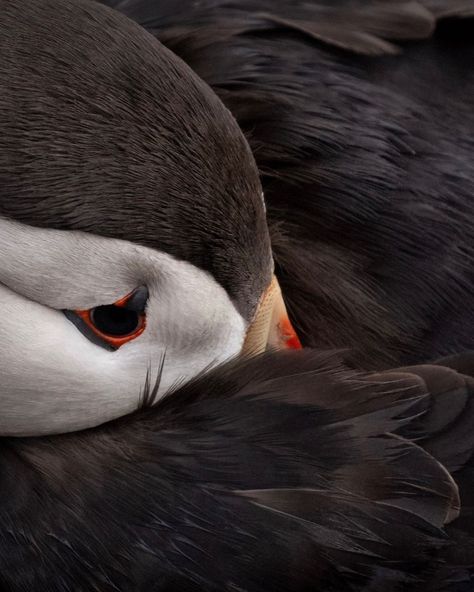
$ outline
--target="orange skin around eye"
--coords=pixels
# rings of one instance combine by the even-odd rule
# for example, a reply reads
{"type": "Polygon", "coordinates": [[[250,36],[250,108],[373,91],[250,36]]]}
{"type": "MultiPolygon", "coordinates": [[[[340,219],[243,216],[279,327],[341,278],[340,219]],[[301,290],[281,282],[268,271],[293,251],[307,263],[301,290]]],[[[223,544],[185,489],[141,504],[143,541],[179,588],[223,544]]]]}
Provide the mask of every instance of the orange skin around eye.
{"type": "MultiPolygon", "coordinates": [[[[145,314],[139,314],[140,323],[137,329],[133,333],[120,337],[108,335],[98,330],[92,321],[91,316],[91,310],[76,310],[74,311],[93,332],[104,341],[116,349],[140,336],[144,332],[146,325],[146,318],[145,314]]],[[[133,293],[133,292],[112,304],[118,307],[125,307],[127,303],[130,299],[133,293]]]]}

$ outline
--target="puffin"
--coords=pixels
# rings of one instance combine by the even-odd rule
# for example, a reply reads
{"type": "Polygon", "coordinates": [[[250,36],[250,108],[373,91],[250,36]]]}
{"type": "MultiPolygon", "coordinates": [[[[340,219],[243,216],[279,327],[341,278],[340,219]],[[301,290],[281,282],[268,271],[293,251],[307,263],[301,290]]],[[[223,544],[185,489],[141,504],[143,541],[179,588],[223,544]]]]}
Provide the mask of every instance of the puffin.
{"type": "MultiPolygon", "coordinates": [[[[282,277],[283,259],[273,263],[277,245],[292,240],[285,227],[268,231],[260,175],[248,145],[232,115],[203,81],[147,32],[117,12],[87,0],[5,1],[0,19],[2,57],[0,95],[1,262],[0,285],[5,311],[1,337],[1,424],[0,587],[13,592],[118,591],[263,592],[354,591],[471,592],[474,578],[473,484],[473,354],[468,352],[426,363],[373,370],[353,368],[358,357],[336,350],[272,351],[301,348],[273,272],[282,277]]],[[[176,5],[164,2],[162,6],[171,18],[176,5]]]]}
{"type": "Polygon", "coordinates": [[[85,431],[38,438],[1,438],[0,587],[11,592],[65,592],[70,590],[112,592],[341,592],[472,592],[474,581],[474,355],[468,352],[429,364],[375,372],[358,372],[344,365],[338,352],[307,349],[300,351],[280,351],[228,362],[189,382],[151,406],[153,384],[149,384],[143,406],[133,414],[85,431]]]}
{"type": "Polygon", "coordinates": [[[358,368],[379,369],[399,364],[427,361],[472,347],[473,296],[472,115],[464,97],[469,96],[470,73],[463,70],[470,54],[470,3],[375,3],[300,6],[292,16],[285,0],[271,5],[246,2],[238,9],[219,3],[108,2],[111,6],[52,1],[8,4],[2,22],[3,79],[0,220],[2,229],[0,281],[7,322],[2,326],[4,406],[0,435],[33,435],[87,428],[135,410],[147,375],[161,384],[159,396],[203,370],[238,354],[276,347],[311,347],[348,349],[348,361],[358,368]],[[234,119],[205,83],[151,37],[155,36],[180,55],[224,100],[248,137],[257,162],[234,119]],[[463,92],[445,101],[443,91],[463,75],[463,92]],[[413,43],[400,56],[392,38],[413,43]],[[455,104],[452,126],[439,113],[455,104]],[[435,82],[441,90],[436,101],[425,90],[435,82]],[[292,52],[278,50],[286,36],[292,52]],[[458,69],[446,67],[462,52],[458,69]],[[289,317],[274,272],[283,286],[289,317]],[[330,37],[335,28],[346,42],[330,37]],[[148,34],[127,17],[147,26],[148,34]],[[397,71],[401,81],[387,80],[397,71]],[[315,34],[318,22],[326,34],[315,34]]]}
{"type": "Polygon", "coordinates": [[[86,0],[16,0],[3,4],[0,22],[0,131],[0,299],[5,317],[0,329],[0,435],[31,436],[84,429],[130,413],[140,406],[147,380],[157,384],[157,397],[207,369],[237,355],[251,355],[272,347],[301,347],[290,324],[274,269],[261,185],[252,153],[234,118],[205,83],[145,30],[114,10],[86,0]]]}
{"type": "Polygon", "coordinates": [[[105,0],[106,4],[134,19],[185,61],[212,87],[243,128],[258,164],[264,190],[277,275],[295,328],[304,345],[319,348],[351,348],[350,362],[356,367],[374,370],[424,362],[473,348],[474,306],[474,112],[472,108],[474,48],[474,0],[241,0],[232,3],[227,0],[105,0]]]}

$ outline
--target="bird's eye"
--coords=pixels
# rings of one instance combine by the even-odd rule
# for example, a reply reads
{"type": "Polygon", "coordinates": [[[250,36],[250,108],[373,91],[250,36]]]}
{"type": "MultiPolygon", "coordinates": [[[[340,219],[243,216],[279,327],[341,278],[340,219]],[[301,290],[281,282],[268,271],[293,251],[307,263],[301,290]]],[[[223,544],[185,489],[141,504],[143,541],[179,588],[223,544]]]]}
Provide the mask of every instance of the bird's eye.
{"type": "Polygon", "coordinates": [[[148,290],[144,287],[139,287],[130,294],[110,305],[103,305],[87,310],[65,310],[64,312],[68,319],[72,321],[85,336],[95,343],[110,350],[115,350],[136,338],[143,333],[146,323],[145,309],[148,297],[148,290]]]}
{"type": "Polygon", "coordinates": [[[89,315],[90,321],[100,333],[114,337],[126,337],[136,332],[141,325],[141,315],[135,311],[129,310],[123,307],[119,307],[115,305],[109,305],[105,306],[100,306],[91,310],[89,315]]]}

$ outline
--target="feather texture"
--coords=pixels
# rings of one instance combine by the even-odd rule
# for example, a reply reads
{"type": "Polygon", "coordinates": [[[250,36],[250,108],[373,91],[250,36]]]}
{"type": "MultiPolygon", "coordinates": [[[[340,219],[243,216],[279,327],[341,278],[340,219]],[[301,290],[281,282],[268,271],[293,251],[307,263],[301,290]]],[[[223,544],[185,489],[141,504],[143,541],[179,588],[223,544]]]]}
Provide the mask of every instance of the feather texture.
{"type": "Polygon", "coordinates": [[[305,344],[320,348],[350,348],[353,364],[373,369],[431,361],[437,357],[472,348],[474,284],[474,226],[473,111],[468,97],[474,95],[472,0],[377,1],[365,0],[316,2],[248,0],[233,2],[221,0],[151,2],[147,0],[123,0],[107,2],[142,24],[181,57],[216,91],[246,132],[257,161],[264,186],[277,271],[292,319],[305,344]]]}
{"type": "MultiPolygon", "coordinates": [[[[469,459],[462,447],[463,463],[459,462],[456,411],[443,423],[433,402],[444,404],[448,392],[456,393],[469,379],[445,367],[427,366],[377,374],[361,374],[344,367],[337,355],[309,351],[273,354],[247,361],[234,362],[195,379],[156,404],[118,421],[87,432],[40,439],[1,440],[0,583],[8,591],[120,590],[125,591],[256,591],[359,590],[402,589],[417,592],[437,581],[429,590],[461,591],[448,583],[458,576],[466,581],[474,574],[468,558],[473,524],[465,525],[464,495],[472,496],[472,440],[469,459]],[[454,437],[446,440],[442,454],[449,464],[455,457],[454,479],[460,476],[461,516],[453,521],[459,511],[458,488],[446,469],[428,451],[441,430],[454,437]]],[[[470,385],[464,393],[469,399],[474,394],[470,385]]]]}

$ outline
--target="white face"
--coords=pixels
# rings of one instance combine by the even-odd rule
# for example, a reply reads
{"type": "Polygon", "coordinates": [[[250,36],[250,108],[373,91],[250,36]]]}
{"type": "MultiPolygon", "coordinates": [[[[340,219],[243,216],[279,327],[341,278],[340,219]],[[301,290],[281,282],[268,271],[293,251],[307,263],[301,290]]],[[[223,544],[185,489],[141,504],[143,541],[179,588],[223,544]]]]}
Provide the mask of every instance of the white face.
{"type": "Polygon", "coordinates": [[[223,288],[206,272],[164,253],[123,241],[77,232],[35,228],[0,218],[0,293],[2,317],[0,325],[0,435],[36,435],[64,432],[91,427],[133,411],[139,406],[148,374],[153,385],[164,359],[158,396],[210,366],[220,363],[240,352],[247,327],[223,288]],[[149,295],[145,311],[146,325],[143,333],[114,351],[108,351],[88,339],[64,314],[64,310],[82,310],[112,304],[141,286],[147,286],[149,295]]]}

